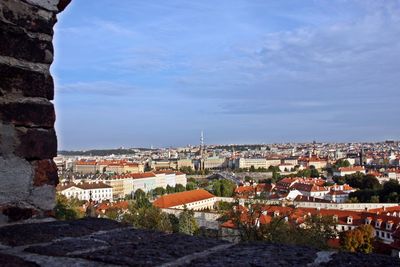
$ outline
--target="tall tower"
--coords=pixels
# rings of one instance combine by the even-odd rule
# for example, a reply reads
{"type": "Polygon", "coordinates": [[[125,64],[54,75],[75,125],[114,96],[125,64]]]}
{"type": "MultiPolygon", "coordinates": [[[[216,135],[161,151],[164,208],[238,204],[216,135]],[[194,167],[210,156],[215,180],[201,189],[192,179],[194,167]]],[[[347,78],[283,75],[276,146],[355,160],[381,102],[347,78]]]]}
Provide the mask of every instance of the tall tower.
{"type": "Polygon", "coordinates": [[[205,152],[204,145],[204,133],[202,129],[200,139],[200,170],[204,170],[204,156],[205,152]]]}
{"type": "Polygon", "coordinates": [[[361,150],[359,155],[360,159],[360,165],[363,166],[364,166],[364,161],[365,163],[364,159],[365,155],[364,147],[362,144],[361,150]]]}

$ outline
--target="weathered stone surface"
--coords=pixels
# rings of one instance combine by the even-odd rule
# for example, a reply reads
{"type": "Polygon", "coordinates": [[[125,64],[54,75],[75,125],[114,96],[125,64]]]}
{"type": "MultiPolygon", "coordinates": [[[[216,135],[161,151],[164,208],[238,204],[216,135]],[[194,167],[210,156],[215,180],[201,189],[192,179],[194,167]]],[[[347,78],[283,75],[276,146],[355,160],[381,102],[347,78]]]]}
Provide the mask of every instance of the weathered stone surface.
{"type": "Polygon", "coordinates": [[[54,242],[50,245],[40,246],[33,246],[25,249],[25,251],[42,255],[57,256],[66,256],[71,253],[79,251],[83,251],[88,250],[100,248],[106,245],[109,246],[103,242],[88,238],[86,239],[70,239],[59,241],[54,242]]]}
{"type": "Polygon", "coordinates": [[[21,94],[26,97],[42,97],[51,100],[54,98],[54,83],[52,78],[49,72],[43,73],[21,68],[0,63],[0,94],[4,95],[11,94],[21,94]]]}
{"type": "Polygon", "coordinates": [[[12,24],[22,27],[28,31],[44,33],[52,35],[53,33],[53,27],[57,20],[55,14],[52,12],[46,11],[39,8],[31,5],[19,0],[5,0],[0,3],[0,20],[12,24]]]}
{"type": "Polygon", "coordinates": [[[18,257],[11,255],[0,253],[0,262],[2,267],[37,267],[40,265],[36,265],[38,264],[32,262],[26,261],[18,257]]]}
{"type": "Polygon", "coordinates": [[[376,254],[366,254],[344,253],[344,252],[333,255],[331,261],[323,263],[318,266],[325,267],[329,267],[344,266],[342,267],[363,266],[375,267],[384,266],[400,266],[400,261],[398,258],[396,259],[389,256],[376,254]]]}
{"type": "Polygon", "coordinates": [[[17,140],[16,139],[16,133],[15,128],[13,125],[7,124],[2,124],[0,121],[0,156],[6,157],[12,155],[14,152],[15,145],[17,140]]]}
{"type": "Polygon", "coordinates": [[[17,133],[20,140],[20,144],[16,149],[16,155],[24,158],[32,160],[39,159],[47,159],[55,157],[57,154],[57,141],[54,129],[30,129],[21,127],[17,129],[17,133]]]}
{"type": "MultiPolygon", "coordinates": [[[[106,219],[84,219],[84,220],[17,225],[0,227],[0,249],[1,253],[22,258],[36,263],[43,267],[76,266],[208,266],[311,266],[400,266],[400,260],[379,254],[368,255],[321,251],[312,248],[259,242],[255,243],[233,244],[217,240],[177,234],[169,234],[146,230],[136,230],[106,219]]],[[[0,266],[4,265],[4,258],[0,256],[0,266]]]]}
{"type": "Polygon", "coordinates": [[[2,213],[6,216],[8,217],[8,221],[12,222],[16,221],[25,220],[30,218],[36,213],[34,209],[30,208],[23,208],[12,206],[11,207],[7,207],[3,208],[2,213]]]}
{"type": "Polygon", "coordinates": [[[48,101],[34,101],[22,99],[22,101],[14,102],[0,102],[0,119],[5,123],[11,123],[17,126],[40,127],[47,128],[51,128],[54,126],[55,118],[55,112],[54,107],[52,103],[48,101]]]}
{"type": "Polygon", "coordinates": [[[33,169],[31,165],[26,160],[15,157],[6,158],[0,157],[0,204],[18,202],[23,200],[28,197],[31,186],[33,174],[33,169]]]}
{"type": "Polygon", "coordinates": [[[109,248],[83,254],[76,256],[85,259],[99,261],[107,263],[131,266],[155,266],[173,261],[190,254],[203,251],[211,247],[221,244],[221,241],[197,237],[190,237],[185,235],[175,234],[159,234],[158,236],[154,235],[150,235],[145,238],[135,239],[127,239],[125,243],[114,245],[109,248]]]}
{"type": "Polygon", "coordinates": [[[50,66],[49,64],[41,63],[35,63],[6,56],[1,56],[0,54],[0,63],[5,65],[12,66],[19,68],[30,70],[47,74],[49,73],[50,66]]]}
{"type": "Polygon", "coordinates": [[[58,5],[57,6],[59,12],[63,11],[70,3],[73,0],[60,0],[58,5]]]}
{"type": "Polygon", "coordinates": [[[31,189],[30,194],[27,201],[36,207],[42,210],[50,210],[54,208],[55,206],[55,187],[50,185],[43,185],[41,186],[35,186],[31,189]]]}
{"type": "Polygon", "coordinates": [[[313,263],[316,256],[317,250],[312,248],[277,244],[263,243],[255,243],[251,244],[239,244],[225,251],[219,251],[210,255],[206,258],[200,258],[191,262],[191,263],[186,266],[263,266],[306,266],[309,264],[313,263]]]}
{"type": "Polygon", "coordinates": [[[12,225],[0,227],[0,243],[11,246],[16,246],[47,242],[60,238],[67,237],[78,237],[90,234],[97,231],[104,231],[123,227],[125,226],[114,221],[103,219],[94,219],[88,218],[86,219],[71,221],[62,221],[41,223],[12,225]]]}
{"type": "Polygon", "coordinates": [[[71,0],[0,0],[0,7],[0,225],[9,221],[26,219],[32,216],[38,218],[44,215],[50,215],[55,203],[54,198],[55,186],[58,180],[54,165],[51,161],[35,162],[30,165],[28,161],[51,159],[57,154],[57,138],[54,130],[55,114],[53,105],[49,100],[54,99],[54,82],[49,71],[53,58],[53,27],[57,20],[56,14],[62,10],[69,4],[71,0]]]}
{"type": "Polygon", "coordinates": [[[12,57],[32,62],[38,62],[50,64],[53,60],[53,46],[51,41],[46,41],[35,38],[31,38],[23,29],[0,21],[0,55],[12,57]]]}
{"type": "Polygon", "coordinates": [[[34,178],[33,182],[34,186],[41,186],[46,184],[56,186],[58,183],[58,170],[56,165],[53,160],[37,160],[39,161],[35,161],[31,162],[34,168],[34,178]]]}
{"type": "Polygon", "coordinates": [[[58,11],[58,7],[57,7],[60,1],[61,0],[23,0],[26,2],[33,5],[43,8],[47,10],[56,12],[58,11]]]}
{"type": "Polygon", "coordinates": [[[112,234],[105,233],[103,234],[99,234],[95,236],[96,239],[107,243],[113,246],[116,245],[123,243],[130,242],[135,243],[144,242],[147,240],[154,240],[162,237],[168,235],[168,234],[155,231],[147,230],[141,230],[133,229],[129,228],[122,231],[115,232],[112,234]]]}

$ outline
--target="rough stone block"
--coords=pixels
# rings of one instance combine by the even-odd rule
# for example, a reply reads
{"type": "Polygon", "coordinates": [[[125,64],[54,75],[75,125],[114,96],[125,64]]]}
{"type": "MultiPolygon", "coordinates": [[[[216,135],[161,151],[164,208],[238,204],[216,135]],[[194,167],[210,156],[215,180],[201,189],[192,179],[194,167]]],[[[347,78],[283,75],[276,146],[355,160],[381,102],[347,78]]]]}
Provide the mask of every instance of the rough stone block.
{"type": "Polygon", "coordinates": [[[17,136],[19,137],[20,143],[16,149],[15,154],[21,157],[32,160],[37,159],[49,159],[55,157],[57,154],[57,140],[56,135],[54,129],[30,129],[19,127],[17,130],[17,136]]]}
{"type": "Polygon", "coordinates": [[[0,204],[12,203],[21,201],[27,198],[29,194],[31,187],[33,175],[33,168],[30,163],[23,159],[14,157],[7,158],[0,157],[0,204]]]}
{"type": "Polygon", "coordinates": [[[55,187],[50,185],[42,185],[44,186],[35,187],[30,191],[30,195],[28,199],[28,202],[32,204],[41,210],[50,210],[54,208],[55,206],[55,187]]]}
{"type": "Polygon", "coordinates": [[[36,224],[16,225],[5,226],[0,228],[0,243],[9,246],[18,246],[46,242],[65,237],[79,237],[99,231],[104,231],[126,227],[118,222],[106,219],[101,219],[85,218],[85,219],[69,221],[59,221],[36,224]]]}
{"type": "Polygon", "coordinates": [[[51,41],[46,41],[35,38],[30,37],[23,29],[0,21],[0,55],[12,57],[32,62],[37,62],[50,64],[53,60],[53,46],[51,41]]]}
{"type": "Polygon", "coordinates": [[[33,262],[29,261],[27,261],[19,257],[13,255],[9,255],[2,253],[0,253],[0,260],[1,266],[6,267],[39,267],[39,265],[33,262]]]}
{"type": "Polygon", "coordinates": [[[38,72],[16,67],[0,63],[0,94],[5,95],[15,93],[19,93],[27,97],[42,97],[51,100],[54,98],[54,83],[52,78],[49,72],[45,73],[38,72]]]}
{"type": "Polygon", "coordinates": [[[0,156],[4,156],[2,157],[13,155],[16,143],[17,143],[16,137],[15,128],[13,125],[7,124],[8,125],[0,123],[0,156]]]}
{"type": "Polygon", "coordinates": [[[16,221],[25,220],[31,218],[36,212],[36,211],[30,208],[22,208],[13,206],[9,206],[11,207],[4,208],[2,213],[7,216],[9,221],[13,222],[16,221]]]}
{"type": "MultiPolygon", "coordinates": [[[[59,10],[58,8],[59,2],[66,2],[62,0],[23,0],[28,3],[45,9],[51,11],[58,12],[59,10]]],[[[68,4],[67,2],[66,6],[68,4]]]]}
{"type": "Polygon", "coordinates": [[[58,170],[56,165],[53,160],[52,160],[46,159],[48,160],[40,160],[31,162],[34,168],[34,177],[33,184],[34,186],[51,185],[56,186],[58,183],[58,170]]]}
{"type": "Polygon", "coordinates": [[[50,12],[31,5],[19,0],[5,0],[0,3],[0,20],[23,27],[27,30],[32,32],[36,32],[45,33],[51,35],[53,34],[53,27],[57,20],[54,12],[50,12]]]}
{"type": "Polygon", "coordinates": [[[24,100],[19,102],[6,102],[0,103],[0,120],[6,123],[11,123],[17,126],[40,127],[47,128],[51,128],[54,126],[55,118],[55,114],[54,107],[52,103],[48,101],[38,101],[24,100]]]}

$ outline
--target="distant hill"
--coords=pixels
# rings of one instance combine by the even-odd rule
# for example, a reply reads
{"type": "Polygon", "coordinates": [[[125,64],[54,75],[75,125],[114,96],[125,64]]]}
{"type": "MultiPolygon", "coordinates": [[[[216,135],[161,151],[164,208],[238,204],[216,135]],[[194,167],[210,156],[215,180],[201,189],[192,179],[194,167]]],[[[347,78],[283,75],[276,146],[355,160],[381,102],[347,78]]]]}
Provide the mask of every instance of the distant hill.
{"type": "Polygon", "coordinates": [[[153,149],[145,148],[131,148],[129,149],[96,149],[90,150],[74,151],[70,151],[64,150],[58,151],[58,155],[71,156],[99,156],[118,155],[135,154],[137,150],[142,151],[150,151],[153,149]]]}

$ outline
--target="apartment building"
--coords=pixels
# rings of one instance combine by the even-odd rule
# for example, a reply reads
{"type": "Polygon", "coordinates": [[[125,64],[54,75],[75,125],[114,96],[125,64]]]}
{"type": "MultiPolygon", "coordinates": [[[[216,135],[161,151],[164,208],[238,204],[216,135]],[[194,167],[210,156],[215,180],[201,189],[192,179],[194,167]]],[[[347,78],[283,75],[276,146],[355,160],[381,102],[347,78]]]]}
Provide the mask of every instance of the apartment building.
{"type": "Polygon", "coordinates": [[[91,182],[69,183],[59,184],[57,187],[57,191],[62,194],[68,198],[74,197],[78,199],[87,201],[91,199],[94,201],[99,201],[99,202],[107,200],[112,200],[113,196],[113,188],[109,185],[102,182],[97,181],[95,182],[91,182]]]}
{"type": "Polygon", "coordinates": [[[246,158],[240,157],[242,158],[236,158],[235,161],[235,168],[238,169],[249,169],[252,167],[256,168],[254,169],[263,168],[267,168],[267,162],[266,158],[246,158]]]}
{"type": "Polygon", "coordinates": [[[354,174],[358,172],[363,173],[361,174],[366,174],[366,171],[364,167],[362,166],[355,166],[351,167],[341,167],[336,171],[332,174],[335,176],[342,176],[354,174]]]}

